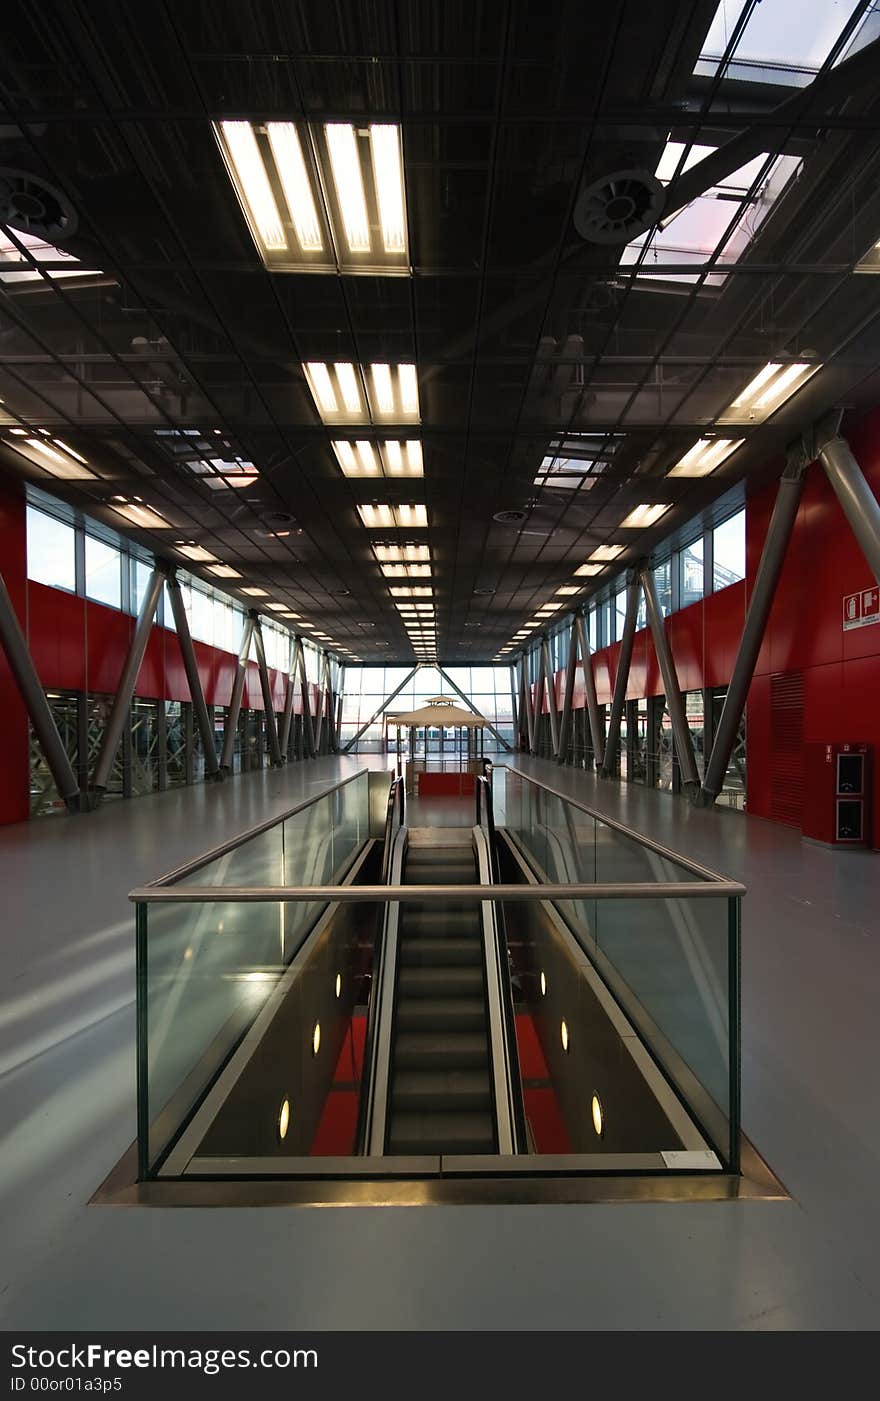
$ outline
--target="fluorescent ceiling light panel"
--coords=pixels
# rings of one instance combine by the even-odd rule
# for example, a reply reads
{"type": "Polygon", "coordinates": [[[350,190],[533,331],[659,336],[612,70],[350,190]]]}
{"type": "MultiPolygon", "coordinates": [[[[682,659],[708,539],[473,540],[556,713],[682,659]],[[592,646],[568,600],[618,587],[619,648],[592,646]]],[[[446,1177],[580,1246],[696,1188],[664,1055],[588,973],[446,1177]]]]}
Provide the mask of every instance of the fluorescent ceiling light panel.
{"type": "Polygon", "coordinates": [[[590,577],[600,574],[606,566],[602,564],[595,563],[586,563],[575,569],[575,575],[582,577],[590,577]]]}
{"type": "Polygon", "coordinates": [[[432,567],[427,564],[389,564],[381,566],[381,571],[386,578],[414,578],[421,577],[426,578],[431,577],[432,567]]]}
{"type": "Polygon", "coordinates": [[[820,364],[770,362],[755,376],[720,417],[720,422],[763,422],[785,402],[796,393],[809,378],[821,368],[820,364]]]}
{"type": "Polygon", "coordinates": [[[371,367],[371,373],[373,392],[371,396],[374,408],[380,415],[387,418],[392,416],[394,412],[394,394],[392,386],[390,367],[387,363],[374,363],[371,367]]]}
{"type": "Polygon", "coordinates": [[[626,546],[618,544],[614,545],[606,545],[599,546],[593,550],[588,558],[592,561],[613,561],[625,550],[626,546]]]}
{"type": "Polygon", "coordinates": [[[218,577],[227,578],[237,578],[241,577],[240,571],[226,564],[215,564],[210,566],[208,571],[218,577]]]}
{"type": "Polygon", "coordinates": [[[621,522],[619,527],[629,529],[637,529],[646,528],[656,523],[670,508],[670,504],[645,504],[637,505],[621,522]]]}
{"type": "Polygon", "coordinates": [[[319,252],[324,249],[319,220],[296,126],[289,122],[269,122],[266,128],[273,157],[300,247],[303,252],[319,252]]]}
{"type": "Polygon", "coordinates": [[[424,598],[433,596],[433,588],[430,586],[405,586],[403,587],[392,587],[390,590],[391,596],[395,598],[413,598],[420,597],[424,598]]]}
{"type": "Polygon", "coordinates": [[[269,602],[264,606],[269,610],[280,613],[285,613],[287,609],[287,605],[283,603],[273,602],[269,602]]]}
{"type": "Polygon", "coordinates": [[[559,586],[556,591],[557,595],[566,596],[571,596],[577,594],[581,591],[581,587],[576,585],[559,586]]]}
{"type": "Polygon", "coordinates": [[[672,477],[686,477],[697,478],[706,476],[714,470],[741,445],[742,439],[700,438],[667,474],[672,477]]]}
{"type": "Polygon", "coordinates": [[[406,230],[403,177],[399,127],[389,124],[375,124],[370,127],[370,138],[374,180],[384,249],[386,253],[404,254],[406,250],[406,230]]]}
{"type": "Polygon", "coordinates": [[[250,223],[260,245],[268,252],[286,250],[287,242],[281,218],[251,124],[246,121],[222,121],[220,125],[226,149],[250,223]]]}
{"type": "Polygon", "coordinates": [[[88,462],[80,453],[71,447],[65,442],[57,438],[53,438],[52,442],[66,454],[87,467],[88,462]]]}
{"type": "Polygon", "coordinates": [[[408,363],[393,365],[383,362],[376,362],[369,366],[370,402],[373,420],[377,422],[419,422],[420,412],[417,376],[414,364],[408,363]]]}
{"type": "MultiPolygon", "coordinates": [[[[87,467],[79,457],[75,458],[59,448],[51,446],[39,437],[24,438],[24,443],[43,460],[35,464],[54,477],[64,480],[94,479],[96,474],[87,467]]],[[[20,443],[12,445],[18,447],[20,443]]]]}
{"type": "Polygon", "coordinates": [[[393,528],[395,524],[395,515],[392,507],[382,504],[360,504],[357,508],[363,524],[369,528],[393,528]]]}
{"type": "Polygon", "coordinates": [[[395,507],[395,514],[398,526],[402,528],[426,528],[428,524],[426,508],[423,504],[408,504],[395,507]]]}
{"type": "Polygon", "coordinates": [[[351,125],[343,123],[328,123],[324,127],[333,179],[349,253],[366,253],[370,251],[370,231],[363,182],[355,132],[351,125]]]}
{"type": "Polygon", "coordinates": [[[394,545],[376,544],[373,548],[377,559],[381,562],[395,562],[400,561],[413,562],[430,560],[430,548],[426,545],[408,545],[402,546],[394,545]]]}
{"type": "Polygon", "coordinates": [[[201,546],[193,544],[176,544],[175,547],[182,555],[194,562],[216,563],[216,556],[205,548],[201,546]]]}
{"type": "Polygon", "coordinates": [[[321,362],[307,362],[303,367],[311,393],[323,421],[328,422],[339,415],[339,405],[334,387],[326,364],[321,362]]]}
{"type": "Polygon", "coordinates": [[[259,587],[251,586],[243,587],[240,591],[247,596],[256,597],[267,597],[267,590],[259,587]]]}
{"type": "Polygon", "coordinates": [[[139,500],[135,500],[118,502],[111,500],[112,509],[130,523],[138,527],[148,529],[168,529],[170,524],[161,514],[147,506],[139,500]]]}

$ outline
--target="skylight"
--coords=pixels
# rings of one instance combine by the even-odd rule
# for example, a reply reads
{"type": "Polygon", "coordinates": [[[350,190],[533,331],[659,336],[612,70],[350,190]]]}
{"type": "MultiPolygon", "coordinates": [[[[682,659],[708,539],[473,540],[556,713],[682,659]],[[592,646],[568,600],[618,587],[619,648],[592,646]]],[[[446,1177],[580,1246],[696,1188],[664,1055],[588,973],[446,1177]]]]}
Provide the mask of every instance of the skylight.
{"type": "MultiPolygon", "coordinates": [[[[738,169],[701,196],[674,214],[660,226],[630,242],[622,252],[621,266],[637,264],[645,251],[639,270],[646,278],[660,276],[668,281],[692,283],[698,280],[699,272],[662,271],[664,266],[694,265],[697,269],[715,254],[721,263],[734,263],[740,258],[754,238],[761,224],[802,163],[798,157],[785,155],[776,157],[769,165],[767,156],[762,155],[738,169]],[[761,182],[753,199],[748,201],[748,192],[760,176],[761,182]]],[[[716,149],[712,146],[694,144],[687,152],[684,143],[668,140],[654,173],[665,186],[679,174],[693,166],[716,149]]],[[[709,273],[705,279],[707,285],[720,286],[725,280],[724,271],[709,273]]]]}
{"type": "MultiPolygon", "coordinates": [[[[727,79],[801,87],[809,84],[827,60],[855,11],[859,8],[857,0],[796,0],[762,0],[752,10],[725,73],[727,79]]],[[[714,77],[729,42],[749,0],[720,0],[694,71],[698,75],[714,77]]],[[[859,22],[851,38],[836,59],[835,63],[876,36],[869,22],[871,9],[859,22]]]]}
{"type": "MultiPolygon", "coordinates": [[[[25,248],[36,263],[51,261],[69,263],[69,268],[47,270],[45,276],[52,280],[61,280],[75,278],[91,278],[103,276],[100,271],[82,267],[78,259],[34,235],[16,230],[15,236],[19,243],[25,248]]],[[[0,228],[0,282],[7,284],[41,282],[44,275],[31,266],[12,240],[0,228]],[[23,270],[8,270],[16,267],[23,270]]]]}

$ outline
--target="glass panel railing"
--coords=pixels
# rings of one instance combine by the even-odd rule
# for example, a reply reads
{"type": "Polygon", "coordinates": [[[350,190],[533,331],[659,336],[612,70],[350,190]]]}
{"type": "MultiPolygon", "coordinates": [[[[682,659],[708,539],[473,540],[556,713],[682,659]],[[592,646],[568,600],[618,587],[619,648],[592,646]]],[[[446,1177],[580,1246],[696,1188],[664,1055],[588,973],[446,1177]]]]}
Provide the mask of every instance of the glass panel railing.
{"type": "MultiPolygon", "coordinates": [[[[217,901],[161,903],[143,909],[139,926],[139,1033],[144,1097],[141,1124],[148,1123],[148,1157],[152,1166],[263,1007],[327,903],[274,900],[247,902],[221,899],[217,901]]],[[[340,879],[369,833],[369,780],[366,772],[204,863],[195,863],[169,882],[173,886],[269,888],[332,885],[340,879]]]]}

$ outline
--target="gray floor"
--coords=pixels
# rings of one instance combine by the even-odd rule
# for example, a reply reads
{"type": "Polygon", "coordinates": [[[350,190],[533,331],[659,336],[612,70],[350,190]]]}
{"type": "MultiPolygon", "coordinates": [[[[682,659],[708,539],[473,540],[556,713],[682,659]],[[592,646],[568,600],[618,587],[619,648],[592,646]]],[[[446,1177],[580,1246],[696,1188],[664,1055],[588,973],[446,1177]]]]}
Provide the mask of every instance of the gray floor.
{"type": "Polygon", "coordinates": [[[538,760],[521,759],[522,767],[749,885],[744,920],[744,1121],[746,1130],[793,1194],[792,1202],[491,1208],[166,1210],[87,1206],[88,1198],[134,1137],[133,962],[129,888],[333,781],[358,761],[325,760],[117,805],[78,820],[55,819],[0,830],[0,885],[3,901],[0,984],[0,1323],[7,1328],[692,1328],[875,1328],[880,1314],[880,1127],[875,1080],[880,1048],[880,858],[807,846],[788,829],[733,813],[693,811],[667,796],[604,783],[538,760]]]}

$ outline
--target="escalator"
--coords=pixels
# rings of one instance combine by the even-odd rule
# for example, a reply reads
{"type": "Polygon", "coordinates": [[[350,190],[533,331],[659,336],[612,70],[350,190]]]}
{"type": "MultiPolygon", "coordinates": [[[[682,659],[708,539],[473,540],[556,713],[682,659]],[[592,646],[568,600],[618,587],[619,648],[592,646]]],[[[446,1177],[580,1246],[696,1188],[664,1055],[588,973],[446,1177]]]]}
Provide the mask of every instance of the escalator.
{"type": "MultiPolygon", "coordinates": [[[[479,904],[404,904],[401,909],[397,983],[391,1059],[386,1151],[395,1155],[451,1152],[480,1154],[497,1152],[490,1060],[488,1015],[484,984],[482,930],[479,904]]],[[[407,851],[403,883],[407,885],[473,884],[479,879],[473,846],[410,845],[407,851]]]]}
{"type": "Polygon", "coordinates": [[[361,1151],[369,1156],[511,1155],[527,1150],[503,910],[491,897],[494,869],[491,818],[484,827],[478,805],[477,824],[471,829],[407,828],[402,815],[386,828],[385,882],[401,894],[385,907],[378,943],[365,1058],[367,1086],[358,1138],[361,1151]],[[404,898],[407,887],[486,886],[487,899],[404,898]]]}

